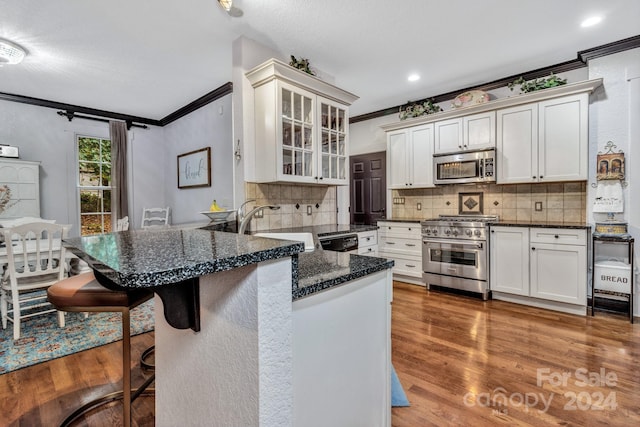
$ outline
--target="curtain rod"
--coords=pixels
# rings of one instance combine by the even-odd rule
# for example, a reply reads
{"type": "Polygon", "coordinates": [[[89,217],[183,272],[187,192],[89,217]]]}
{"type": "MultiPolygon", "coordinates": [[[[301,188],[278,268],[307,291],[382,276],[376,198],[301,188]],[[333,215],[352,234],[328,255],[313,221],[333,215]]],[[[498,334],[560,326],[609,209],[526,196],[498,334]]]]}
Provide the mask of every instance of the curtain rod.
{"type": "MultiPolygon", "coordinates": [[[[70,122],[75,118],[91,120],[109,123],[110,120],[102,118],[88,116],[82,115],[77,114],[71,111],[58,111],[57,113],[58,115],[67,117],[70,122]]],[[[146,129],[149,127],[143,124],[135,124],[128,120],[125,121],[128,131],[132,127],[136,127],[146,129]]]]}

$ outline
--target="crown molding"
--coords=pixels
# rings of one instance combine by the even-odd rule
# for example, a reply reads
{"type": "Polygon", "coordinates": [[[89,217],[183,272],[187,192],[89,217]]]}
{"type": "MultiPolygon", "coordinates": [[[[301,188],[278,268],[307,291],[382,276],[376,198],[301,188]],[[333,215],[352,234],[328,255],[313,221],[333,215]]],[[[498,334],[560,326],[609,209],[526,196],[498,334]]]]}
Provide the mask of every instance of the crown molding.
{"type": "Polygon", "coordinates": [[[160,121],[141,117],[103,110],[96,109],[75,105],[37,98],[20,95],[5,93],[0,92],[0,100],[3,100],[56,109],[65,110],[70,113],[78,113],[114,119],[129,122],[135,122],[150,125],[161,126],[160,121]]]}
{"type": "Polygon", "coordinates": [[[557,74],[582,68],[587,66],[588,60],[640,47],[640,35],[578,52],[576,59],[526,72],[498,79],[480,86],[473,86],[426,98],[372,112],[350,117],[350,124],[394,114],[398,114],[400,110],[411,104],[423,102],[427,100],[431,100],[435,103],[443,102],[454,98],[461,93],[472,90],[480,90],[487,91],[503,87],[512,82],[521,76],[526,80],[530,80],[548,76],[551,73],[557,74]]]}

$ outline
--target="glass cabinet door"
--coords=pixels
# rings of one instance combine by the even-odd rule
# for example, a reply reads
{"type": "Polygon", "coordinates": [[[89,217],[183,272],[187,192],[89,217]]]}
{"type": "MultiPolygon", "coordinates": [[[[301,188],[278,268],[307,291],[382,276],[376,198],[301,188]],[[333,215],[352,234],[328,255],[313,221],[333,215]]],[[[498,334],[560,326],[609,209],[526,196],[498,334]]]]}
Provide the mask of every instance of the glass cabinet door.
{"type": "Polygon", "coordinates": [[[329,102],[320,101],[321,149],[321,175],[323,179],[336,180],[342,180],[346,179],[346,110],[338,106],[327,103],[329,102]]]}
{"type": "Polygon", "coordinates": [[[312,98],[282,86],[281,91],[282,161],[282,174],[286,175],[304,177],[314,177],[313,150],[313,133],[314,115],[312,98]]]}

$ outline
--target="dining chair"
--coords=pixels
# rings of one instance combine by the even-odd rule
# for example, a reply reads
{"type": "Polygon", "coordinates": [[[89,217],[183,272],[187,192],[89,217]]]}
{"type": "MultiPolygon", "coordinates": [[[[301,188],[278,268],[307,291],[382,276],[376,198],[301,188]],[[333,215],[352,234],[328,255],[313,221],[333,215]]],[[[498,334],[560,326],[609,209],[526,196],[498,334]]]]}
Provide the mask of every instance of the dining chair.
{"type": "Polygon", "coordinates": [[[125,231],[129,230],[129,218],[130,217],[126,216],[116,221],[116,230],[114,231],[125,231]]]}
{"type": "Polygon", "coordinates": [[[148,228],[167,227],[170,223],[169,216],[170,218],[170,210],[169,206],[164,208],[143,208],[143,211],[141,228],[148,228]]]}
{"type": "MultiPolygon", "coordinates": [[[[0,310],[2,326],[5,330],[8,321],[13,322],[13,334],[14,340],[20,338],[20,320],[43,314],[50,313],[56,311],[47,301],[46,293],[42,291],[57,282],[64,279],[66,275],[65,249],[60,242],[65,238],[71,226],[40,222],[35,222],[2,229],[6,247],[7,263],[0,285],[0,310]]],[[[65,321],[63,312],[58,312],[59,327],[64,327],[65,321]]]]}

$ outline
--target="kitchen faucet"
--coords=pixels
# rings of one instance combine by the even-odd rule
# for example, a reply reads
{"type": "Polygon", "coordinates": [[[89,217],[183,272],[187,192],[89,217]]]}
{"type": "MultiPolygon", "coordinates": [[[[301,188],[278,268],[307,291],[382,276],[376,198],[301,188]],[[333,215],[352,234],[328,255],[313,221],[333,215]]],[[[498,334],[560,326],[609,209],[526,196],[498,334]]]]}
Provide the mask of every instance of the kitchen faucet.
{"type": "Polygon", "coordinates": [[[244,206],[251,202],[255,202],[257,200],[255,199],[249,199],[240,205],[240,206],[237,210],[237,220],[238,224],[243,220],[245,216],[244,211],[244,206]]]}
{"type": "Polygon", "coordinates": [[[280,206],[274,205],[263,205],[253,208],[249,213],[244,216],[240,222],[238,229],[238,234],[244,234],[249,223],[254,215],[263,209],[267,208],[272,210],[276,210],[280,209],[280,206]]]}

